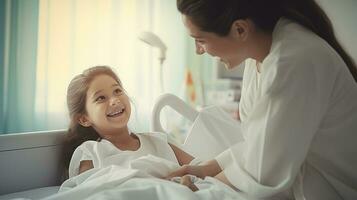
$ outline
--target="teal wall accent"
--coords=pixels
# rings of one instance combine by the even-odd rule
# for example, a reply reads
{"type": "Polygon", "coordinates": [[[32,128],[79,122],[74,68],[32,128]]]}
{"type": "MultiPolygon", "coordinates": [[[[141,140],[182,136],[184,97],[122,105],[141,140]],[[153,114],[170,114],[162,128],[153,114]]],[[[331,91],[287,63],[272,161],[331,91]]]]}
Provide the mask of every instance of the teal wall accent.
{"type": "Polygon", "coordinates": [[[10,3],[11,13],[3,12],[10,17],[10,29],[9,34],[10,42],[9,49],[2,48],[3,52],[7,51],[9,61],[8,66],[3,66],[2,69],[7,68],[7,74],[3,73],[1,75],[2,79],[6,81],[7,80],[5,92],[7,93],[2,96],[2,105],[4,109],[2,110],[3,122],[0,129],[0,133],[21,132],[31,130],[33,130],[34,122],[35,95],[36,83],[36,69],[37,47],[38,19],[39,4],[38,0],[9,0],[4,3],[10,3]]]}
{"type": "Polygon", "coordinates": [[[4,111],[4,105],[3,103],[4,99],[2,98],[4,95],[4,58],[5,50],[4,52],[5,44],[5,12],[6,6],[5,8],[6,3],[5,0],[0,0],[0,127],[4,127],[4,123],[5,117],[4,119],[4,114],[3,109],[4,111]]]}

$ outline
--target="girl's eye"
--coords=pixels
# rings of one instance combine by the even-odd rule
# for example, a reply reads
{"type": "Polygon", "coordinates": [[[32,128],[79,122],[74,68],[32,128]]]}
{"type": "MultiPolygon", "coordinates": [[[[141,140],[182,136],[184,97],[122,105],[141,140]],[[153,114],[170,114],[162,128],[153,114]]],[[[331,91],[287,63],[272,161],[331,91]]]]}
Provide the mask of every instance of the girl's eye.
{"type": "Polygon", "coordinates": [[[105,96],[100,96],[98,97],[97,97],[95,101],[96,101],[96,102],[105,100],[105,96]]]}
{"type": "Polygon", "coordinates": [[[118,88],[114,90],[114,93],[117,94],[121,94],[122,92],[122,90],[118,88]]]}

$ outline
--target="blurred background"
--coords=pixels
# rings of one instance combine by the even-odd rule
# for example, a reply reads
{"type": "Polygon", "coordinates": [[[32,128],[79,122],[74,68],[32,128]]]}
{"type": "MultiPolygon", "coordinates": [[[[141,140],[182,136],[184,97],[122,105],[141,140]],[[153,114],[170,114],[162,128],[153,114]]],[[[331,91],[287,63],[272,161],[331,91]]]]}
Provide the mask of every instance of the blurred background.
{"type": "MultiPolygon", "coordinates": [[[[66,90],[71,79],[88,67],[99,65],[106,65],[111,67],[117,72],[132,101],[133,110],[130,125],[132,130],[138,132],[149,131],[151,112],[155,99],[163,93],[172,93],[178,96],[196,108],[214,104],[219,105],[236,118],[237,117],[243,66],[233,71],[226,71],[222,64],[206,55],[200,56],[195,55],[194,40],[187,35],[181,20],[181,16],[177,10],[175,0],[0,0],[0,134],[45,130],[64,129],[68,127],[68,116],[66,104],[66,90]],[[142,42],[138,37],[143,31],[155,33],[167,48],[165,61],[160,64],[160,49],[142,42]],[[160,82],[161,73],[163,78],[160,82]]],[[[338,38],[352,57],[357,61],[357,43],[355,35],[357,35],[357,0],[318,0],[332,20],[338,38]]],[[[166,129],[179,135],[187,129],[189,124],[172,110],[166,110],[164,115],[170,116],[170,120],[162,120],[166,129]]]]}

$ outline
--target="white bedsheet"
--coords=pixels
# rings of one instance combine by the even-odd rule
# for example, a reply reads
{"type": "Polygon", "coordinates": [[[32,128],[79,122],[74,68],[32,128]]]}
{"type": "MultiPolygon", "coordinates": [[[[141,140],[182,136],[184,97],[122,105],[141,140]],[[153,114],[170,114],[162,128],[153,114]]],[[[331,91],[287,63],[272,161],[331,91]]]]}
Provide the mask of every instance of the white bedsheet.
{"type": "Polygon", "coordinates": [[[197,200],[197,199],[214,200],[218,199],[222,200],[235,199],[235,200],[244,199],[240,194],[232,189],[228,186],[213,178],[208,177],[204,180],[200,179],[195,183],[201,190],[193,192],[187,187],[174,182],[154,177],[153,175],[158,176],[167,175],[169,169],[174,166],[166,167],[167,160],[151,156],[149,156],[135,163],[131,169],[126,169],[116,165],[112,165],[104,168],[92,169],[85,172],[64,182],[61,187],[60,192],[52,196],[44,198],[48,200],[66,199],[135,199],[158,200],[178,199],[197,200]],[[144,170],[136,169],[144,166],[148,166],[148,160],[154,160],[153,167],[148,167],[144,170]],[[162,159],[163,167],[158,167],[158,162],[162,159]]]}

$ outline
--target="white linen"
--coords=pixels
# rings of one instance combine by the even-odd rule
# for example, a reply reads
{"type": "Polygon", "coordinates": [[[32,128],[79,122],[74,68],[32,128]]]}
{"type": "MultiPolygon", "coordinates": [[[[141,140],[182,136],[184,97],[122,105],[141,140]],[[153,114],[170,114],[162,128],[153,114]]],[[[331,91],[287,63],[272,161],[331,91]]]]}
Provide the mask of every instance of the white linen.
{"type": "Polygon", "coordinates": [[[238,142],[242,141],[243,137],[240,130],[241,130],[240,122],[232,118],[227,112],[216,106],[210,106],[202,109],[199,113],[197,117],[194,121],[189,131],[183,146],[184,150],[191,154],[196,158],[203,160],[207,160],[212,159],[231,146],[238,142]]]}
{"type": "Polygon", "coordinates": [[[138,150],[134,151],[122,151],[115,146],[107,140],[103,139],[100,141],[87,141],[80,145],[74,152],[70,162],[69,171],[69,177],[72,177],[78,175],[80,161],[85,160],[92,160],[94,168],[101,168],[112,165],[119,165],[125,168],[129,168],[131,161],[140,157],[145,156],[149,154],[157,156],[168,160],[174,162],[178,164],[176,157],[172,149],[167,142],[166,133],[143,133],[137,134],[140,141],[140,146],[138,150]]]}
{"type": "MultiPolygon", "coordinates": [[[[245,199],[241,195],[228,186],[213,178],[208,178],[204,180],[198,178],[194,178],[196,186],[201,189],[194,193],[186,186],[170,181],[161,179],[180,167],[174,154],[170,146],[167,144],[165,136],[158,133],[152,133],[148,134],[138,134],[140,141],[140,148],[136,151],[121,151],[114,146],[109,141],[103,140],[99,142],[93,141],[87,141],[77,148],[71,160],[70,168],[72,172],[70,178],[63,183],[58,193],[45,199],[51,200],[62,199],[145,199],[149,200],[186,199],[235,199],[245,199]],[[95,167],[78,175],[78,168],[81,160],[92,160],[95,167]]],[[[200,159],[194,159],[191,163],[198,163],[200,159]]]]}
{"type": "Polygon", "coordinates": [[[93,168],[67,180],[62,185],[59,193],[44,199],[48,200],[65,199],[134,199],[157,200],[178,199],[197,200],[201,199],[210,200],[223,199],[221,200],[235,199],[237,200],[245,198],[228,186],[213,178],[207,178],[207,180],[200,180],[196,181],[196,185],[202,189],[194,193],[187,187],[177,183],[153,177],[153,174],[162,171],[166,173],[171,170],[178,167],[176,163],[157,157],[150,155],[133,160],[130,165],[130,168],[124,168],[117,165],[112,165],[102,168],[93,168]],[[153,164],[156,167],[145,168],[153,164]]]}
{"type": "Polygon", "coordinates": [[[243,142],[238,143],[215,158],[230,182],[240,190],[251,196],[262,197],[280,196],[281,199],[294,195],[296,199],[357,199],[357,159],[356,155],[357,127],[357,85],[340,56],[323,40],[303,27],[286,19],[280,19],[273,33],[273,40],[269,55],[264,60],[258,74],[256,64],[251,60],[247,61],[243,78],[242,98],[240,104],[240,115],[242,123],[243,142]]]}

